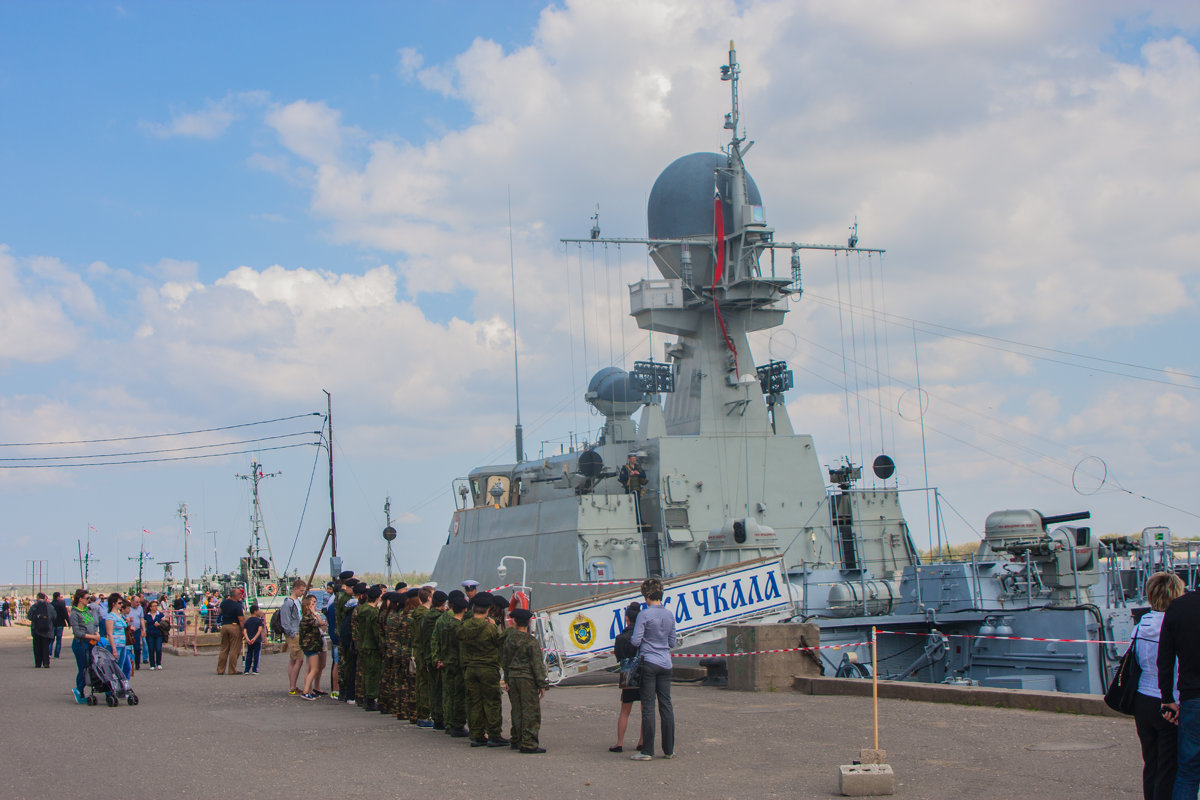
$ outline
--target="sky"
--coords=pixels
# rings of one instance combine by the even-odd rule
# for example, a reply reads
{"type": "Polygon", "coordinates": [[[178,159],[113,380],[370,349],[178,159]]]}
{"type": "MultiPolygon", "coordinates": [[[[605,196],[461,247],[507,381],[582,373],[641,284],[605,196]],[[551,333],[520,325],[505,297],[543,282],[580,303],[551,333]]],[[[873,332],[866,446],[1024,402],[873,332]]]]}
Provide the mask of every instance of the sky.
{"type": "Polygon", "coordinates": [[[721,147],[729,86],[718,79],[732,38],[742,67],[742,128],[756,144],[746,159],[778,239],[841,244],[857,218],[861,246],[886,249],[884,256],[803,255],[804,293],[781,328],[753,338],[756,360],[787,359],[797,378],[787,402],[796,431],[812,433],[824,465],[891,454],[917,545],[935,542],[939,507],[946,541],[974,541],[992,510],[1091,511],[1099,533],[1133,533],[1154,524],[1197,536],[1200,414],[1196,303],[1200,265],[1200,7],[1186,2],[835,2],[692,0],[377,3],[17,2],[0,3],[0,459],[0,585],[24,583],[41,562],[51,583],[74,580],[79,540],[92,540],[92,579],[130,581],[142,542],[153,562],[183,558],[182,502],[190,509],[189,571],[230,570],[249,539],[249,459],[263,464],[262,508],[275,561],[308,572],[330,522],[326,451],[313,445],[331,392],[339,553],[349,569],[382,571],[385,499],[398,532],[396,569],[431,570],[455,506],[450,482],[478,465],[511,461],[514,396],[511,274],[515,278],[522,420],[529,455],[549,454],[598,427],[580,396],[595,370],[663,353],[664,338],[640,332],[628,317],[627,283],[657,275],[642,248],[565,248],[558,239],[586,236],[596,209],[605,236],[645,236],[645,202],[654,179],[677,156],[721,147]],[[110,462],[235,453],[218,457],[117,465],[110,462]]]}

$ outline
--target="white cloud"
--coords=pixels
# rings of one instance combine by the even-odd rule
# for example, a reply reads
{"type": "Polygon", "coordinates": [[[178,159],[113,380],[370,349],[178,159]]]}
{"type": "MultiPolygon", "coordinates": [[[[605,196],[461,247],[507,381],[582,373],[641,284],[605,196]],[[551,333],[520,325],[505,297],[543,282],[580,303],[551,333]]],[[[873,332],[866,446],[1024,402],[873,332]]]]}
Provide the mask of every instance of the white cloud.
{"type": "Polygon", "coordinates": [[[260,91],[231,93],[219,100],[207,100],[203,109],[196,111],[182,111],[173,113],[170,121],[166,123],[142,121],[138,124],[146,132],[158,138],[183,137],[205,139],[214,139],[222,135],[236,121],[244,117],[246,109],[262,106],[267,100],[267,93],[260,91]]]}
{"type": "Polygon", "coordinates": [[[101,310],[92,292],[78,276],[64,267],[57,259],[38,257],[21,260],[11,254],[7,245],[0,244],[0,364],[6,361],[41,363],[57,360],[73,352],[79,344],[79,330],[73,316],[86,320],[95,320],[101,315],[101,310]]]}

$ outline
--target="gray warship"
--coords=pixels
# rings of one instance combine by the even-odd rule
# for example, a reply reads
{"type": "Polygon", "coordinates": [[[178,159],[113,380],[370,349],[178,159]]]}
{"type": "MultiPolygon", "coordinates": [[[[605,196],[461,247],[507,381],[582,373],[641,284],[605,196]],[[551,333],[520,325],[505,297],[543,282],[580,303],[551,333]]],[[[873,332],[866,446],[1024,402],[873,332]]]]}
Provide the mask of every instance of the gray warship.
{"type": "MultiPolygon", "coordinates": [[[[719,78],[731,84],[732,108],[723,121],[731,139],[721,153],[694,153],[675,160],[658,177],[649,193],[646,238],[609,238],[563,239],[564,243],[644,245],[662,277],[629,285],[630,313],[641,329],[668,335],[663,361],[636,362],[632,372],[609,366],[592,376],[584,398],[605,420],[598,440],[548,458],[525,458],[518,424],[515,462],[478,467],[454,482],[456,507],[432,577],[445,586],[470,577],[486,582],[497,573],[520,579],[508,588],[532,593],[544,643],[561,675],[573,666],[607,654],[623,622],[619,610],[646,576],[663,577],[691,652],[717,652],[719,627],[748,619],[818,622],[822,645],[863,643],[877,627],[880,678],[1089,693],[1104,692],[1143,602],[1145,579],[1157,569],[1178,569],[1195,585],[1192,553],[1178,558],[1167,528],[1102,542],[1084,525],[1087,511],[1053,515],[1020,508],[995,512],[983,522],[983,538],[970,558],[924,563],[903,515],[892,459],[881,455],[872,466],[880,485],[861,486],[862,467],[845,460],[835,469],[823,468],[811,435],[795,432],[783,399],[794,378],[783,361],[756,363],[747,334],[776,328],[802,293],[799,253],[806,249],[864,252],[853,235],[845,245],[779,241],[766,219],[762,197],[742,158],[750,146],[739,133],[738,65],[732,44],[719,78]],[[633,454],[645,479],[640,491],[632,491],[621,468],[633,454]],[[788,267],[776,273],[776,253],[788,253],[788,267]]],[[[870,651],[859,645],[843,651],[820,651],[826,675],[867,677],[870,651]]]]}

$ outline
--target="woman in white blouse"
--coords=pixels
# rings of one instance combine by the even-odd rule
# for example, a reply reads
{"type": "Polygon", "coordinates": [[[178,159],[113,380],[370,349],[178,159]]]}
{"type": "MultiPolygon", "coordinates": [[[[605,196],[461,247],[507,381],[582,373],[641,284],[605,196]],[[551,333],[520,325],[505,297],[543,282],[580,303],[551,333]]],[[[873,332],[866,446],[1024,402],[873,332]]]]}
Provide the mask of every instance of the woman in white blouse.
{"type": "MultiPolygon", "coordinates": [[[[1165,611],[1172,601],[1183,594],[1185,588],[1181,579],[1173,573],[1159,572],[1149,578],[1146,585],[1146,596],[1152,609],[1141,618],[1134,632],[1137,659],[1141,670],[1134,715],[1143,757],[1143,800],[1170,800],[1175,780],[1177,763],[1177,727],[1163,718],[1160,710],[1163,700],[1160,695],[1157,660],[1159,636],[1165,611]]],[[[1176,665],[1176,681],[1179,672],[1176,665]]],[[[1178,700],[1172,697],[1168,702],[1178,700]]]]}

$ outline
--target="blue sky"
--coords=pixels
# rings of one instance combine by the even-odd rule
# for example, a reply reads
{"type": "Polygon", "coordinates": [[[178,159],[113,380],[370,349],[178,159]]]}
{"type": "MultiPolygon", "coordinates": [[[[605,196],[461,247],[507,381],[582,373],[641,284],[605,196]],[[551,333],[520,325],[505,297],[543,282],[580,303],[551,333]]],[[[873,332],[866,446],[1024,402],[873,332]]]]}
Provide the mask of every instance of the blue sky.
{"type": "MultiPolygon", "coordinates": [[[[678,155],[719,146],[728,87],[713,77],[733,37],[744,69],[743,122],[758,144],[748,161],[780,238],[836,242],[858,215],[864,245],[886,247],[887,312],[980,334],[1151,367],[1135,372],[1158,383],[1036,359],[1038,352],[964,334],[948,340],[918,329],[923,389],[929,393],[929,478],[976,529],[995,508],[1092,509],[1103,532],[1126,532],[1161,522],[1195,535],[1195,442],[1200,426],[1194,349],[1200,171],[1194,141],[1200,113],[1199,13],[1188,3],[823,3],[648,0],[644,2],[502,3],[2,3],[0,13],[0,443],[63,441],[208,428],[323,410],[322,388],[335,393],[341,549],[353,565],[381,568],[382,500],[391,495],[404,568],[431,568],[451,513],[450,481],[478,464],[508,457],[512,394],[507,212],[510,193],[520,295],[523,415],[531,451],[594,423],[578,399],[588,376],[627,349],[637,357],[663,349],[623,318],[623,285],[649,273],[643,251],[610,252],[608,268],[559,249],[557,238],[584,235],[597,202],[605,234],[643,236],[645,199],[656,174],[678,155]],[[1071,489],[1075,464],[1105,461],[1111,481],[1093,497],[1071,489]],[[590,317],[586,360],[578,313],[581,300],[590,317]]],[[[223,570],[246,541],[245,457],[90,470],[0,470],[0,538],[11,558],[0,580],[18,582],[26,559],[49,559],[53,578],[69,571],[76,538],[95,525],[101,576],[126,578],[144,526],[156,558],[179,557],[178,502],[192,506],[195,531],[215,530],[223,570]]],[[[808,297],[790,313],[786,336],[756,340],[757,356],[784,354],[798,371],[789,402],[797,429],[814,432],[824,462],[885,449],[895,455],[906,488],[924,482],[919,431],[892,413],[915,376],[909,323],[894,318],[879,385],[870,378],[876,352],[862,339],[861,404],[886,406],[884,425],[847,426],[837,311],[831,304],[847,267],[815,255],[804,263],[808,297]]],[[[302,521],[313,451],[263,452],[264,463],[285,473],[263,487],[272,546],[310,564],[326,524],[320,472],[302,521]]],[[[905,504],[914,531],[926,529],[923,502],[905,504]]],[[[950,538],[969,541],[972,527],[956,521],[950,538]]]]}

